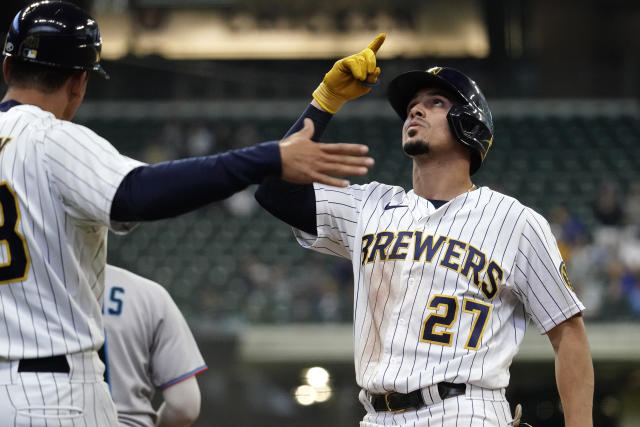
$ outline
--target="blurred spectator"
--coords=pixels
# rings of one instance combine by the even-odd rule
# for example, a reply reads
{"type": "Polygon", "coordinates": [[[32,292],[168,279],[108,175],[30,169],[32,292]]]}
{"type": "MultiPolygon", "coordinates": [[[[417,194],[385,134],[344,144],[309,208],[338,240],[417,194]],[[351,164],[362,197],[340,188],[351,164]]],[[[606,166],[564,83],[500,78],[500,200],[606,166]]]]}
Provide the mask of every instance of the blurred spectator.
{"type": "Polygon", "coordinates": [[[621,287],[623,295],[625,296],[628,302],[629,315],[636,319],[640,318],[640,269],[632,269],[621,263],[621,273],[619,277],[619,286],[621,287]]]}
{"type": "Polygon", "coordinates": [[[635,271],[640,271],[640,226],[634,225],[621,229],[618,252],[621,260],[625,265],[628,268],[635,271]]]}
{"type": "Polygon", "coordinates": [[[605,289],[601,312],[597,319],[604,321],[613,321],[628,320],[631,311],[629,301],[625,293],[622,285],[625,275],[625,269],[622,263],[613,261],[609,266],[608,271],[608,281],[605,289]]]}
{"type": "Polygon", "coordinates": [[[625,200],[624,209],[624,218],[626,224],[631,224],[640,225],[640,180],[632,182],[629,187],[625,200]]]}
{"type": "Polygon", "coordinates": [[[254,144],[257,139],[258,141],[258,132],[255,125],[250,124],[246,123],[239,126],[236,130],[234,137],[233,145],[237,148],[246,146],[252,144],[254,144]]]}
{"type": "Polygon", "coordinates": [[[232,127],[225,121],[215,122],[214,128],[214,132],[217,146],[219,151],[225,151],[234,147],[234,136],[232,127]]]}
{"type": "Polygon", "coordinates": [[[254,196],[255,189],[251,187],[235,194],[230,197],[223,202],[230,213],[237,217],[248,217],[255,211],[258,206],[254,196]]]}
{"type": "Polygon", "coordinates": [[[603,181],[600,185],[595,199],[592,204],[593,215],[598,222],[603,225],[618,226],[623,223],[623,210],[618,195],[616,187],[611,181],[603,181]]]}
{"type": "Polygon", "coordinates": [[[338,291],[338,286],[334,279],[329,279],[320,284],[320,297],[318,303],[318,308],[319,320],[323,322],[337,322],[341,321],[342,307],[343,302],[338,291]]]}
{"type": "Polygon", "coordinates": [[[182,126],[179,122],[173,121],[169,121],[163,126],[157,142],[164,148],[168,159],[181,158],[187,156],[187,150],[185,146],[185,138],[182,126]]]}
{"type": "Polygon", "coordinates": [[[187,149],[187,156],[202,156],[210,154],[214,152],[216,143],[214,134],[212,133],[204,123],[199,122],[193,124],[190,128],[186,141],[187,149]]]}
{"type": "Polygon", "coordinates": [[[577,235],[570,250],[571,258],[567,263],[567,268],[568,274],[576,292],[584,304],[586,308],[584,315],[588,318],[594,318],[600,315],[605,291],[608,281],[608,267],[613,254],[607,251],[590,240],[588,233],[584,232],[577,235]]]}
{"type": "Polygon", "coordinates": [[[571,215],[566,206],[562,205],[556,205],[550,209],[549,220],[551,229],[557,240],[559,248],[564,259],[568,262],[572,256],[571,251],[572,247],[578,245],[582,246],[587,238],[587,231],[585,225],[578,217],[571,215]]]}

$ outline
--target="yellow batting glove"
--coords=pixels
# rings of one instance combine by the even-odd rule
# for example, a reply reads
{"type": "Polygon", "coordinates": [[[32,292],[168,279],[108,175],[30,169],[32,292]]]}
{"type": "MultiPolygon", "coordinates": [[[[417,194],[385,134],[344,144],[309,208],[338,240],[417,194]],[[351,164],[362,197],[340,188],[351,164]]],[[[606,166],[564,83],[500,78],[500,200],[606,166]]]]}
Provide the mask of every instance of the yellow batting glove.
{"type": "Polygon", "coordinates": [[[381,72],[380,67],[376,67],[376,54],[386,37],[386,33],[380,33],[365,49],[358,53],[341,59],[334,64],[332,68],[325,76],[323,80],[313,93],[313,97],[327,112],[335,114],[345,102],[359,97],[369,92],[372,85],[376,83],[377,79],[381,72]]]}

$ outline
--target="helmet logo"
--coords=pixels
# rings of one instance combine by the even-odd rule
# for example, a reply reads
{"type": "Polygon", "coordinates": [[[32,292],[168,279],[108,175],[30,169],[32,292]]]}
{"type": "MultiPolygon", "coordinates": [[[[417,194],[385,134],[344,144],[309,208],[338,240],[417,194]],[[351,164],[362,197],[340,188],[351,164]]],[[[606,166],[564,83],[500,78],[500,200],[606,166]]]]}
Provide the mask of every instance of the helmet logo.
{"type": "Polygon", "coordinates": [[[37,49],[39,44],[39,37],[31,35],[26,37],[20,46],[22,53],[22,57],[28,59],[36,59],[38,51],[37,49]]]}
{"type": "Polygon", "coordinates": [[[7,41],[6,45],[5,46],[5,52],[12,52],[14,48],[14,45],[10,42],[7,41]]]}
{"type": "Polygon", "coordinates": [[[432,74],[437,75],[442,69],[442,67],[434,67],[429,69],[428,68],[427,72],[432,74]]]}
{"type": "Polygon", "coordinates": [[[39,38],[35,36],[29,35],[31,36],[26,37],[22,44],[22,47],[26,49],[37,49],[37,48],[39,44],[39,38]]]}
{"type": "Polygon", "coordinates": [[[490,148],[493,142],[494,136],[493,138],[493,134],[490,139],[485,139],[481,141],[489,146],[487,148],[487,151],[489,147],[490,148]]]}

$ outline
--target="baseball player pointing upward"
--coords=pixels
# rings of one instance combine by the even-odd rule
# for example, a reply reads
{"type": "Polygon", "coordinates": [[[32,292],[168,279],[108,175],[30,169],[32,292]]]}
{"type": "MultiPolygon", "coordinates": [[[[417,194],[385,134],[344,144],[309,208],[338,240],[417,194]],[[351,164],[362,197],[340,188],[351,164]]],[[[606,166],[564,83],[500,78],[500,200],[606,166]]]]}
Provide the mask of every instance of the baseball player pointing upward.
{"type": "MultiPolygon", "coordinates": [[[[528,320],[549,337],[555,351],[557,381],[567,426],[583,427],[592,425],[593,369],[581,315],[584,308],[572,290],[557,244],[544,218],[515,199],[485,187],[477,187],[470,178],[480,167],[493,142],[493,122],[487,102],[477,85],[462,72],[446,67],[436,67],[423,71],[410,71],[392,80],[387,91],[390,104],[404,122],[401,131],[402,149],[413,161],[413,190],[407,191],[400,187],[376,182],[339,188],[324,185],[292,186],[272,177],[263,182],[255,196],[266,209],[293,226],[300,245],[325,253],[352,259],[354,279],[354,360],[361,401],[367,411],[361,426],[499,426],[516,425],[504,393],[509,381],[509,367],[523,337],[528,320]]],[[[381,34],[365,51],[337,62],[319,86],[305,115],[315,120],[316,137],[343,103],[367,92],[379,73],[374,56],[385,37],[381,34]]]]}
{"type": "Polygon", "coordinates": [[[0,413],[3,421],[10,425],[115,426],[115,410],[102,376],[104,368],[95,351],[104,343],[100,309],[103,293],[107,229],[125,233],[138,221],[168,218],[224,198],[272,174],[302,184],[319,181],[341,185],[345,182],[328,174],[363,174],[371,160],[351,154],[362,154],[366,147],[346,144],[341,146],[315,144],[310,140],[312,124],[290,138],[215,155],[147,165],[121,155],[110,143],[85,127],[69,122],[84,98],[89,72],[106,77],[100,62],[101,41],[96,21],[72,3],[46,0],[23,8],[12,21],[4,46],[3,74],[9,89],[0,103],[0,413]]]}

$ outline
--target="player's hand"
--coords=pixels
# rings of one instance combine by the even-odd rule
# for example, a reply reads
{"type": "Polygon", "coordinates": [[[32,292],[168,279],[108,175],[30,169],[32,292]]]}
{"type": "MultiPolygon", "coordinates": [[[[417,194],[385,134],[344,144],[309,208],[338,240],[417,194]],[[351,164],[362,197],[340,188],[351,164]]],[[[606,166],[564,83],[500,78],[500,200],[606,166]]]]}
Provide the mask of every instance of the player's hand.
{"type": "Polygon", "coordinates": [[[372,158],[363,156],[368,152],[368,146],[359,144],[337,143],[318,143],[311,140],[314,132],[314,126],[312,120],[307,118],[304,122],[304,128],[279,142],[282,164],[282,179],[295,184],[309,184],[315,182],[338,187],[346,187],[350,182],[330,175],[355,176],[365,175],[374,163],[372,158]]]}
{"type": "Polygon", "coordinates": [[[376,54],[386,37],[386,33],[380,33],[365,49],[358,53],[341,59],[334,64],[332,68],[325,76],[323,80],[313,93],[313,97],[327,112],[335,114],[345,102],[359,97],[369,92],[376,81],[381,72],[380,67],[376,67],[376,54]]]}

